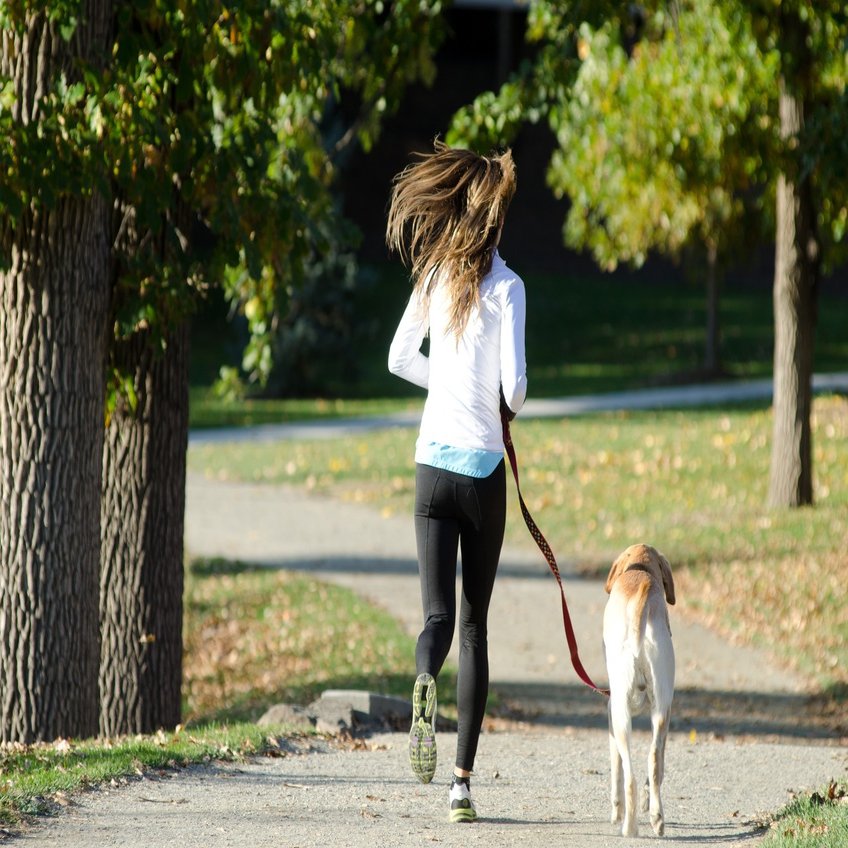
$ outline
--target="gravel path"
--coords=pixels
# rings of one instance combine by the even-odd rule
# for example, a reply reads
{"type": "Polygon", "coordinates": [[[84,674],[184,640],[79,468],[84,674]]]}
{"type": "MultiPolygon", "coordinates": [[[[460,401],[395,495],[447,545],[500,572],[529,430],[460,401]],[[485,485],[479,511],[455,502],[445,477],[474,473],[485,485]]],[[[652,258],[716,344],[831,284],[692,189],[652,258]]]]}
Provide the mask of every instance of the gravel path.
{"type": "MultiPolygon", "coordinates": [[[[59,817],[15,841],[22,845],[73,848],[121,848],[132,845],[214,848],[221,845],[266,848],[364,848],[430,845],[545,848],[554,845],[566,848],[619,848],[633,842],[616,835],[608,822],[607,749],[605,734],[595,730],[550,732],[528,729],[506,733],[488,733],[483,737],[473,787],[481,819],[475,826],[446,824],[448,765],[442,765],[435,781],[426,787],[413,779],[405,761],[404,734],[380,735],[369,740],[369,750],[339,750],[322,741],[307,752],[245,764],[189,769],[174,775],[143,778],[119,789],[105,788],[84,794],[59,817]]],[[[830,746],[692,741],[675,733],[669,739],[664,797],[667,821],[665,845],[750,846],[756,812],[772,809],[788,799],[788,790],[819,785],[824,778],[845,772],[845,754],[830,746]]],[[[449,754],[455,742],[451,734],[440,734],[439,745],[449,754]]],[[[643,815],[640,830],[646,839],[651,832],[643,815]]],[[[636,746],[645,749],[646,737],[640,733],[636,746]]]]}
{"type": "MultiPolygon", "coordinates": [[[[528,536],[528,546],[505,550],[489,617],[492,686],[506,706],[516,705],[524,722],[489,722],[480,744],[473,792],[482,820],[473,826],[447,825],[447,785],[456,738],[450,733],[439,734],[440,767],[431,786],[415,782],[406,763],[405,734],[377,734],[358,747],[323,739],[295,742],[284,756],[156,774],[79,794],[58,817],[41,821],[12,840],[22,845],[106,848],[139,844],[188,848],[232,845],[283,848],[363,848],[428,845],[593,848],[628,845],[608,823],[608,751],[604,700],[578,684],[567,659],[555,582],[528,536]]],[[[777,667],[761,652],[727,644],[709,631],[681,619],[671,609],[678,670],[664,789],[666,844],[710,846],[754,845],[757,817],[789,801],[791,794],[848,775],[848,757],[838,741],[804,723],[806,681],[777,667]]],[[[351,588],[393,612],[411,633],[417,633],[421,618],[411,519],[382,516],[364,506],[330,501],[285,487],[216,482],[188,475],[185,548],[192,555],[223,556],[309,572],[351,588]]],[[[579,579],[561,562],[584,665],[600,685],[605,682],[599,619],[606,598],[601,581],[579,579]]],[[[643,720],[634,732],[636,763],[644,770],[648,736],[643,720]]],[[[653,836],[644,814],[639,822],[643,837],[653,836]]]]}

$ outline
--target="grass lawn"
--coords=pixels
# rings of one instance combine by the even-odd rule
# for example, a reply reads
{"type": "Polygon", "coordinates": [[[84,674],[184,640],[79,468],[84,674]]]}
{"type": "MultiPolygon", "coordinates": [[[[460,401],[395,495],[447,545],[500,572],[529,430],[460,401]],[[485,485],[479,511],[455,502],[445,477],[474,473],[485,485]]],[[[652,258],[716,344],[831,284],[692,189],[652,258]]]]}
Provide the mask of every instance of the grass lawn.
{"type": "Polygon", "coordinates": [[[848,843],[848,783],[832,781],[820,790],[798,797],[772,817],[769,832],[761,843],[764,848],[844,848],[848,843]]]}
{"type": "MultiPolygon", "coordinates": [[[[526,273],[528,381],[532,398],[578,395],[700,380],[704,348],[705,296],[701,288],[676,281],[599,274],[581,277],[526,273]]],[[[330,416],[376,414],[421,403],[423,393],[387,372],[386,362],[389,344],[409,291],[409,284],[400,265],[386,265],[367,269],[363,277],[370,281],[356,296],[357,320],[361,331],[346,370],[354,376],[329,382],[324,399],[253,399],[234,405],[221,403],[210,390],[222,364],[238,364],[240,338],[237,324],[227,324],[223,304],[214,300],[196,317],[193,341],[191,423],[193,427],[228,426],[330,416]]],[[[769,377],[772,365],[773,327],[771,291],[766,288],[727,287],[721,296],[722,360],[726,379],[769,377]]],[[[848,369],[848,298],[842,285],[822,288],[816,337],[815,370],[824,372],[848,369]]]]}
{"type": "MultiPolygon", "coordinates": [[[[256,721],[270,704],[285,702],[307,705],[326,688],[363,689],[408,697],[410,680],[414,675],[414,642],[388,613],[376,609],[345,589],[301,575],[220,560],[199,560],[192,563],[187,574],[185,627],[184,716],[189,723],[256,721]]],[[[439,700],[443,705],[454,702],[449,672],[439,700]]]]}
{"type": "Polygon", "coordinates": [[[61,739],[54,742],[31,745],[9,744],[0,748],[0,769],[4,778],[0,795],[0,824],[14,825],[29,816],[54,814],[60,808],[68,805],[70,794],[84,787],[112,781],[119,784],[150,770],[171,769],[192,763],[216,760],[232,760],[246,754],[272,750],[277,747],[266,731],[253,724],[235,723],[225,726],[209,724],[199,728],[112,740],[97,739],[81,741],[61,739]]]}

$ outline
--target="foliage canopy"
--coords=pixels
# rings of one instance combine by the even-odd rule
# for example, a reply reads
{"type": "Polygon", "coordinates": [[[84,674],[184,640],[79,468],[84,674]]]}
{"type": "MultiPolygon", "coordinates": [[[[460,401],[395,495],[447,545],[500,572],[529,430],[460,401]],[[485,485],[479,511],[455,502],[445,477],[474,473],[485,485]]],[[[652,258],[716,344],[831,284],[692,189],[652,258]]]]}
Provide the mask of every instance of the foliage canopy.
{"type": "Polygon", "coordinates": [[[21,114],[19,91],[22,81],[15,54],[16,37],[35,26],[58,27],[66,41],[75,38],[86,9],[83,0],[47,4],[39,0],[13,0],[0,9],[6,56],[0,71],[0,214],[11,229],[26,208],[51,207],[62,195],[101,192],[119,206],[112,237],[118,250],[116,333],[120,338],[142,328],[161,338],[170,322],[183,318],[203,285],[224,283],[229,296],[246,314],[253,338],[245,363],[256,378],[268,375],[275,324],[313,256],[324,254],[335,241],[350,245],[353,233],[340,219],[331,191],[335,155],[354,139],[369,148],[409,81],[434,77],[432,51],[441,36],[440,3],[322,0],[146,0],[117,6],[108,55],[55,70],[32,115],[21,114]],[[330,142],[327,123],[333,107],[343,111],[348,125],[330,142]]]}
{"type": "Polygon", "coordinates": [[[652,249],[673,256],[691,239],[732,251],[753,221],[770,230],[776,175],[788,163],[780,143],[777,98],[780,75],[787,71],[792,58],[782,39],[781,17],[795,15],[809,26],[813,97],[801,141],[803,167],[814,175],[825,258],[834,266],[844,259],[842,244],[848,218],[848,185],[843,164],[848,158],[848,14],[840,4],[805,2],[711,3],[700,0],[626,7],[609,3],[558,3],[540,0],[529,11],[527,39],[535,45],[535,56],[496,92],[486,92],[455,115],[448,141],[483,148],[509,143],[524,122],[547,120],[558,141],[547,176],[553,190],[572,201],[563,235],[570,246],[589,249],[601,267],[613,269],[620,261],[640,265],[652,249]]]}

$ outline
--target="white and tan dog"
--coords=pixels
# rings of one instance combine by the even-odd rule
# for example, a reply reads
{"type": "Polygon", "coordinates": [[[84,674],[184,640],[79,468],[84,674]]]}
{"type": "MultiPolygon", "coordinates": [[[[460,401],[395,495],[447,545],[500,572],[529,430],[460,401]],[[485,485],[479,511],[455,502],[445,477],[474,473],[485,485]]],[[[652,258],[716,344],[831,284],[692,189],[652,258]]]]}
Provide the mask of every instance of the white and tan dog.
{"type": "Polygon", "coordinates": [[[622,822],[621,833],[626,836],[638,836],[636,813],[637,791],[630,751],[632,716],[648,705],[653,730],[648,763],[648,776],[642,798],[642,811],[649,809],[652,827],[658,837],[664,834],[663,809],[660,794],[664,768],[664,755],[674,688],[675,662],[667,606],[676,602],[670,565],[665,557],[650,545],[638,544],[627,548],[613,563],[606,582],[606,590],[610,595],[604,612],[603,634],[610,689],[609,712],[609,736],[610,740],[612,824],[622,822]]]}

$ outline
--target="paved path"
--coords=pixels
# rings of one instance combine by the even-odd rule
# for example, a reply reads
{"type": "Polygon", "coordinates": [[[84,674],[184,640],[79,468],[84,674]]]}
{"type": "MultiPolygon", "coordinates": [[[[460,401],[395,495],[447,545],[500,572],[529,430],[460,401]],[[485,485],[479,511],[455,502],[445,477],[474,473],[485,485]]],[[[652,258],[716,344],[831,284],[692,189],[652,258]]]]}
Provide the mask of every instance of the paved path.
{"type": "MultiPolygon", "coordinates": [[[[608,823],[606,737],[598,731],[528,731],[489,733],[482,738],[473,790],[482,819],[475,825],[447,825],[447,764],[427,787],[413,780],[406,761],[403,734],[375,736],[368,751],[344,751],[320,743],[310,752],[245,764],[196,768],[163,777],[149,777],[115,789],[107,787],[81,795],[63,814],[14,842],[28,848],[125,848],[129,846],[195,848],[413,848],[438,845],[460,848],[628,848],[637,842],[619,837],[608,823]]],[[[769,810],[789,799],[788,790],[816,786],[832,775],[844,774],[845,755],[831,747],[716,741],[690,742],[687,737],[672,733],[668,743],[664,797],[667,826],[663,844],[675,846],[751,846],[757,812],[769,810]]],[[[439,743],[448,756],[455,742],[451,734],[440,734],[439,743]]],[[[642,837],[653,836],[642,816],[642,837]]]]}
{"type": "MultiPolygon", "coordinates": [[[[433,785],[421,786],[409,774],[403,734],[385,734],[369,740],[367,750],[348,750],[320,740],[278,759],[192,769],[81,794],[63,814],[18,838],[24,845],[105,848],[143,843],[152,846],[270,846],[288,848],[460,845],[592,848],[627,845],[607,824],[608,753],[603,700],[578,684],[566,660],[556,585],[528,536],[528,545],[505,550],[490,614],[492,685],[506,705],[517,704],[528,721],[523,724],[490,723],[481,740],[474,790],[483,821],[471,827],[446,825],[446,790],[455,737],[440,733],[440,767],[433,785]]],[[[666,844],[717,846],[750,845],[758,813],[778,808],[796,791],[848,775],[846,750],[804,725],[805,680],[776,667],[764,653],[730,645],[703,628],[685,621],[671,610],[678,670],[664,794],[667,823],[666,844]]],[[[393,612],[413,634],[420,627],[421,617],[411,519],[383,516],[364,506],[335,502],[288,487],[216,482],[190,474],[187,487],[186,542],[188,554],[239,558],[272,567],[303,570],[349,587],[393,612]]],[[[599,619],[606,597],[601,583],[566,573],[566,587],[585,666],[600,684],[605,681],[599,619]]],[[[339,435],[341,424],[262,429],[253,436],[339,435]]],[[[644,764],[648,735],[640,722],[635,733],[637,763],[644,764]]],[[[570,414],[551,402],[527,414],[570,414]]],[[[680,390],[650,403],[685,404],[680,390]]],[[[848,374],[827,384],[848,392],[848,374]]],[[[642,835],[651,832],[642,816],[642,835]]],[[[414,423],[394,420],[380,426],[414,423]]]]}
{"type": "MultiPolygon", "coordinates": [[[[521,411],[521,419],[571,416],[595,412],[627,408],[636,409],[685,408],[753,400],[769,400],[772,396],[772,381],[768,379],[700,384],[548,399],[529,399],[521,411]]],[[[286,438],[331,438],[341,435],[358,433],[389,426],[416,426],[420,420],[420,412],[412,411],[390,415],[364,418],[263,425],[250,428],[211,429],[192,433],[191,444],[200,444],[212,441],[276,440],[286,438]]],[[[848,394],[848,372],[813,375],[813,390],[817,393],[836,393],[848,394]]]]}

